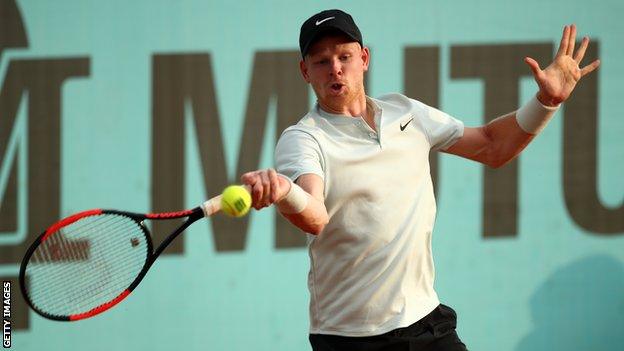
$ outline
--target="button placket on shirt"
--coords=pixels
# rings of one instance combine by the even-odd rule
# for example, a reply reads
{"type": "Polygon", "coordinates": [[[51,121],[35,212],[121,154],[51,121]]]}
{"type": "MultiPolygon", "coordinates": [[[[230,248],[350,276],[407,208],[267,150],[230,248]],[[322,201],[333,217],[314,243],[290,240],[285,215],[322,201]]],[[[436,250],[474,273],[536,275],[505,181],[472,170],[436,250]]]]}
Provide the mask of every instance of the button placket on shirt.
{"type": "Polygon", "coordinates": [[[377,139],[377,133],[375,133],[369,125],[364,121],[360,118],[356,123],[360,129],[361,129],[364,134],[373,139],[377,139]]]}

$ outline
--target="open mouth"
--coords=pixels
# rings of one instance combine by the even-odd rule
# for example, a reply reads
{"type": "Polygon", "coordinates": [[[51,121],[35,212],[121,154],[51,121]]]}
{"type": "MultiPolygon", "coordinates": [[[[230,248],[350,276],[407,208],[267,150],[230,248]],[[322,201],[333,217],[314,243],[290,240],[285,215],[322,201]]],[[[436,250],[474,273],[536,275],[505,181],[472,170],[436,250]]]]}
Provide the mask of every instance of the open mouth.
{"type": "Polygon", "coordinates": [[[335,93],[340,93],[344,86],[344,84],[340,83],[333,83],[335,84],[331,84],[331,91],[335,93]]]}

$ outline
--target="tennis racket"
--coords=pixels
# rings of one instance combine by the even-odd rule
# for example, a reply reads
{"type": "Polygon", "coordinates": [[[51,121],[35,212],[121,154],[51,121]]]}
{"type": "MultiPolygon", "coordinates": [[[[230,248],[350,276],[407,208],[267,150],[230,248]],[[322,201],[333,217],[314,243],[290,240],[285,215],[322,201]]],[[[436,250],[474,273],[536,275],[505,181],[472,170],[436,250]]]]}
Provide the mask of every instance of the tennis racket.
{"type": "MultiPolygon", "coordinates": [[[[20,288],[29,306],[40,315],[51,320],[64,321],[75,321],[95,316],[113,307],[126,298],[137,286],[155,261],[168,245],[191,224],[202,218],[210,216],[221,210],[221,194],[192,209],[176,212],[140,214],[115,210],[94,209],[74,214],[57,222],[45,230],[27,250],[21,264],[19,278],[20,288]],[[154,252],[150,231],[144,224],[144,220],[166,220],[180,218],[188,218],[167,237],[154,252]]],[[[234,206],[245,206],[245,202],[239,203],[234,206]]]]}

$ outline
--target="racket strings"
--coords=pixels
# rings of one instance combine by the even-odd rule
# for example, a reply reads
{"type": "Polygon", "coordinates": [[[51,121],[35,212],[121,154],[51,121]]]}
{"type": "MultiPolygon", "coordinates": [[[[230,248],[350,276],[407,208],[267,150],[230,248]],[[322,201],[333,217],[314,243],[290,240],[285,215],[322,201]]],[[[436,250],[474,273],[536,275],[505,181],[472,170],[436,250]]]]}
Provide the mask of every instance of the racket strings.
{"type": "MultiPolygon", "coordinates": [[[[48,250],[44,249],[38,250],[34,252],[31,262],[36,263],[42,263],[57,262],[60,260],[56,260],[48,253],[51,251],[49,248],[54,247],[56,252],[55,255],[68,255],[64,257],[66,262],[77,261],[83,261],[89,258],[90,248],[88,252],[82,252],[82,248],[86,246],[88,250],[89,245],[81,245],[80,251],[77,255],[75,250],[73,250],[73,243],[69,246],[69,242],[65,237],[70,236],[75,235],[76,231],[72,231],[71,233],[65,233],[64,238],[63,234],[53,235],[47,240],[52,241],[48,244],[48,250]],[[60,247],[55,246],[60,244],[60,247]]],[[[103,223],[97,232],[93,231],[93,235],[101,235],[101,232],[128,229],[132,229],[133,224],[132,220],[127,222],[118,222],[116,227],[107,226],[105,227],[103,223]]],[[[52,280],[56,280],[60,284],[64,283],[52,273],[47,278],[52,280]]],[[[75,267],[78,269],[86,270],[89,266],[83,265],[75,267]]],[[[55,274],[60,275],[65,273],[63,270],[58,270],[55,274]]],[[[74,243],[84,243],[88,241],[81,241],[75,240],[74,243]]],[[[93,260],[100,260],[102,257],[93,257],[93,260]]],[[[103,250],[95,254],[101,256],[103,250]]],[[[109,257],[110,260],[114,260],[114,257],[109,257]]]]}
{"type": "Polygon", "coordinates": [[[148,243],[144,231],[136,221],[126,216],[115,214],[102,214],[83,218],[60,229],[51,235],[36,248],[26,266],[27,294],[33,305],[42,312],[57,316],[68,316],[87,312],[112,300],[124,291],[133,282],[144,266],[148,256],[148,243]]]}
{"type": "MultiPolygon", "coordinates": [[[[131,230],[136,226],[136,222],[130,220],[128,221],[113,221],[114,224],[106,226],[102,223],[98,230],[93,232],[93,235],[102,235],[115,230],[131,230]]],[[[102,279],[105,277],[100,277],[99,283],[95,283],[87,288],[85,292],[90,295],[93,299],[98,299],[102,297],[109,292],[105,289],[110,279],[102,279]]],[[[84,300],[84,295],[81,291],[78,295],[76,291],[72,292],[68,291],[66,297],[66,301],[58,300],[56,305],[49,305],[53,309],[59,309],[62,304],[69,302],[76,303],[89,302],[84,300]]],[[[53,291],[61,285],[65,284],[63,277],[68,272],[61,270],[51,273],[46,279],[57,282],[49,285],[49,289],[53,291]]],[[[113,254],[107,258],[108,261],[115,262],[119,265],[126,265],[131,263],[126,257],[122,257],[126,254],[122,252],[117,254],[113,254]]],[[[81,275],[93,274],[93,271],[89,272],[87,264],[74,267],[79,270],[81,275]]],[[[96,256],[89,258],[96,262],[103,260],[102,254],[104,254],[103,250],[94,253],[96,256]]],[[[136,275],[134,272],[127,272],[130,274],[125,277],[120,277],[120,281],[132,281],[136,275]]],[[[87,307],[82,306],[78,306],[77,309],[82,310],[87,307]]],[[[70,248],[65,248],[66,252],[70,252],[70,248]]],[[[134,260],[134,257],[130,257],[130,260],[134,260]]],[[[52,235],[49,240],[56,236],[52,235]]],[[[75,255],[69,253],[73,258],[75,255]]],[[[66,239],[60,242],[67,242],[66,239]]],[[[71,232],[76,233],[76,229],[71,232]]],[[[59,235],[56,240],[61,237],[63,237],[59,235]]]]}
{"type": "MultiPolygon", "coordinates": [[[[67,291],[66,302],[59,300],[53,308],[57,309],[64,303],[77,303],[79,311],[86,307],[79,304],[83,302],[88,302],[88,300],[84,300],[85,293],[96,300],[107,293],[106,286],[111,280],[109,270],[100,271],[86,270],[87,265],[80,265],[75,267],[80,271],[80,275],[91,274],[95,283],[85,287],[84,291],[67,291]],[[97,276],[93,276],[95,274],[100,274],[97,276]]],[[[135,224],[132,220],[125,222],[119,222],[122,224],[115,227],[107,226],[100,226],[98,231],[93,232],[94,235],[101,235],[112,232],[114,230],[132,230],[135,224]]],[[[62,278],[66,271],[57,271],[56,274],[52,274],[46,278],[57,282],[56,285],[50,285],[49,288],[53,290],[59,286],[65,284],[62,278]]],[[[120,264],[126,264],[129,262],[121,261],[119,254],[115,255],[108,256],[106,260],[120,264]]],[[[101,250],[96,252],[94,256],[88,259],[94,262],[101,262],[103,259],[102,255],[105,251],[101,250]]],[[[120,277],[120,280],[132,280],[137,274],[133,274],[128,277],[120,277]]],[[[57,238],[63,237],[58,235],[57,238]]],[[[86,255],[80,255],[83,257],[86,255]]],[[[50,239],[54,237],[53,235],[50,239]]],[[[67,251],[72,251],[67,249],[67,251]]]]}
{"type": "MultiPolygon", "coordinates": [[[[76,289],[70,290],[64,289],[64,299],[49,300],[55,304],[49,303],[49,309],[56,311],[60,309],[65,304],[76,304],[75,308],[80,311],[91,309],[91,301],[98,301],[107,302],[110,289],[111,275],[110,269],[102,270],[100,265],[99,270],[93,268],[94,265],[79,264],[73,266],[73,273],[78,273],[79,276],[89,275],[94,284],[83,285],[83,290],[76,289]],[[84,299],[87,295],[90,299],[84,299]]],[[[68,274],[67,269],[61,270],[58,269],[54,272],[50,272],[46,279],[56,283],[48,285],[48,291],[58,291],[60,286],[65,284],[64,275],[68,274]]],[[[122,225],[113,228],[109,226],[101,226],[96,228],[106,230],[93,230],[93,236],[111,233],[113,229],[117,231],[122,230],[128,231],[136,227],[136,223],[130,219],[126,221],[121,221],[122,225]]],[[[106,252],[105,250],[96,250],[94,255],[88,260],[94,263],[99,262],[103,262],[102,254],[106,252]]],[[[122,261],[119,254],[113,254],[105,259],[110,262],[118,262],[115,264],[128,264],[127,260],[122,261]]],[[[132,281],[137,274],[131,271],[128,277],[119,276],[118,281],[132,281]]],[[[51,245],[56,245],[62,236],[58,233],[50,237],[50,241],[57,234],[56,242],[51,241],[51,245]]],[[[65,244],[65,247],[61,246],[61,250],[69,251],[66,256],[71,257],[75,257],[65,244]]],[[[51,255],[44,255],[44,257],[51,257],[58,256],[58,252],[51,255]]],[[[125,288],[130,283],[126,283],[121,289],[125,288]]],[[[53,249],[59,251],[58,246],[53,249]]],[[[53,259],[52,262],[58,262],[53,259]]],[[[113,298],[118,294],[114,294],[113,298]]],[[[83,257],[86,255],[79,255],[83,257]]]]}

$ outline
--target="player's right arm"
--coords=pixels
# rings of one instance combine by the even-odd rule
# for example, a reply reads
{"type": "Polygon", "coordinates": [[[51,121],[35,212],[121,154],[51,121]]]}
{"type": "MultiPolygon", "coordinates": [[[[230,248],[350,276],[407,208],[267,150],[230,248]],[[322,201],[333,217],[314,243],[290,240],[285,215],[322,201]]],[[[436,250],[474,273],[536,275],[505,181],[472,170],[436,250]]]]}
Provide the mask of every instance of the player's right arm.
{"type": "Polygon", "coordinates": [[[324,159],[320,145],[312,134],[313,131],[303,131],[304,127],[298,128],[289,128],[281,134],[275,149],[275,163],[278,173],[272,169],[250,172],[244,175],[241,180],[252,187],[252,204],[257,210],[275,203],[280,213],[292,223],[305,232],[316,235],[321,233],[328,221],[328,214],[324,204],[324,178],[325,174],[324,159]]]}
{"type": "Polygon", "coordinates": [[[304,174],[299,177],[294,184],[302,189],[305,193],[304,195],[308,197],[307,204],[303,211],[296,213],[285,213],[282,209],[288,206],[281,206],[278,202],[278,208],[281,214],[297,227],[308,233],[317,235],[323,230],[329,219],[327,211],[324,202],[324,184],[322,178],[315,174],[304,174]]]}
{"type": "Polygon", "coordinates": [[[324,203],[324,186],[322,178],[315,174],[304,174],[298,177],[295,182],[291,182],[286,176],[277,174],[273,168],[245,173],[241,178],[242,183],[251,186],[252,205],[257,211],[274,203],[280,212],[280,213],[292,223],[303,231],[315,235],[319,234],[328,222],[328,215],[324,203]]]}

